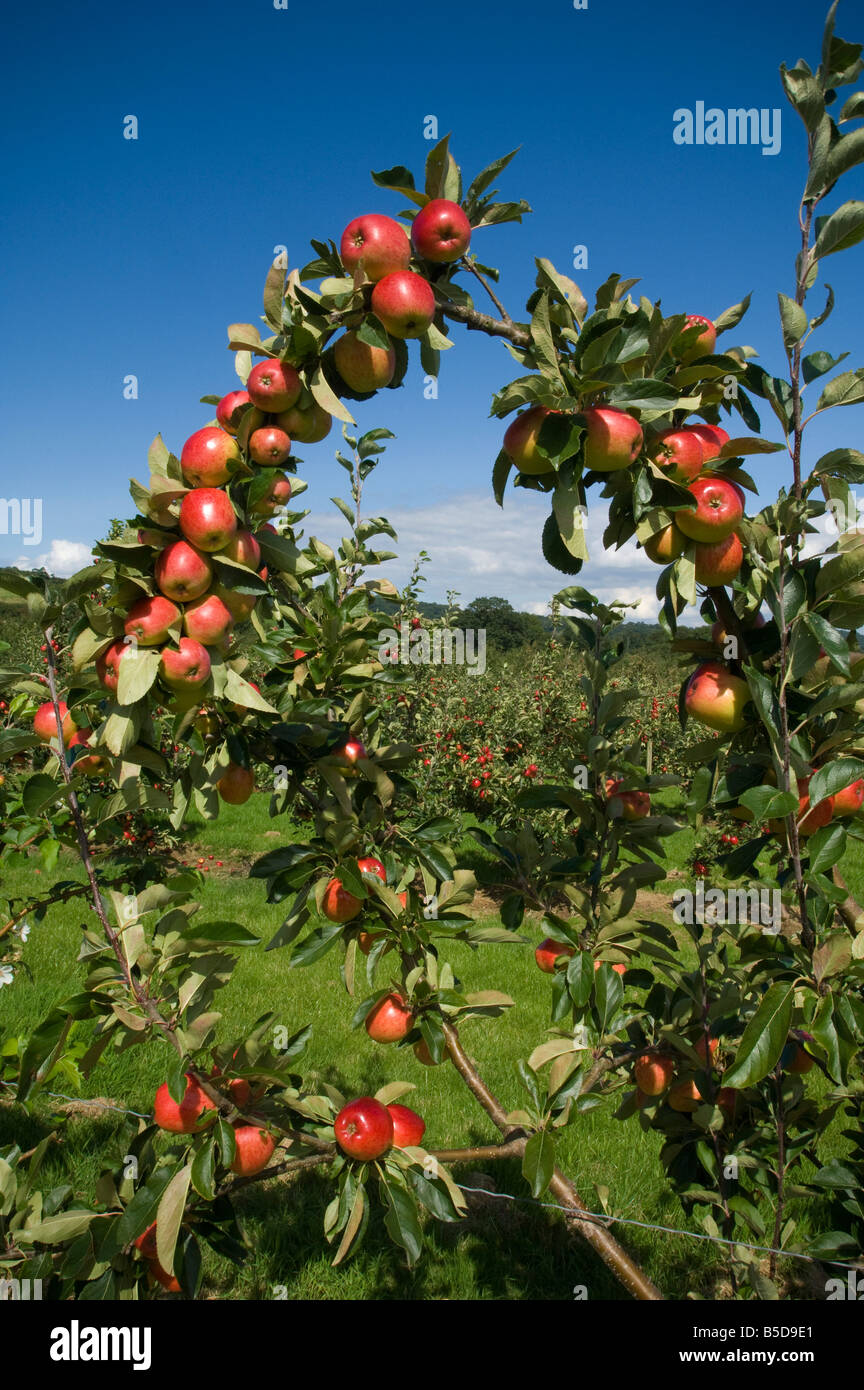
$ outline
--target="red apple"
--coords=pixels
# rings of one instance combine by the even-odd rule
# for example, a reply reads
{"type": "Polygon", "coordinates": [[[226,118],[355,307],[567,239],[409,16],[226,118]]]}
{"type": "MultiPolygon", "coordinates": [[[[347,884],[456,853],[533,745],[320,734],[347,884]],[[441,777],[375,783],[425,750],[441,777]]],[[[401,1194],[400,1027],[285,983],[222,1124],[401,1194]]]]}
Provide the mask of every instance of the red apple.
{"type": "Polygon", "coordinates": [[[112,692],[116,692],[119,681],[119,663],[130,648],[128,643],[116,641],[96,658],[95,664],[98,677],[104,688],[112,692]]]}
{"type": "Polygon", "coordinates": [[[379,214],[365,214],[350,221],[342,235],[340,245],[340,255],[346,271],[352,276],[360,265],[370,281],[377,282],[391,273],[406,269],[410,260],[411,249],[407,231],[403,225],[392,218],[379,214]]]}
{"type": "Polygon", "coordinates": [[[552,471],[554,465],[537,451],[537,440],[544,421],[551,412],[548,408],[538,405],[530,408],[516,417],[507,428],[503,441],[503,448],[522,473],[533,476],[543,475],[552,471]]]}
{"type": "Polygon", "coordinates": [[[375,391],[387,387],[393,379],[396,366],[395,350],[392,346],[387,349],[370,345],[359,339],[356,332],[352,330],[339,337],[334,347],[334,359],[337,370],[348,387],[360,393],[375,391]]]}
{"type": "Polygon", "coordinates": [[[667,1098],[670,1108],[676,1111],[686,1113],[695,1111],[701,1102],[701,1095],[696,1085],[693,1079],[680,1082],[671,1088],[667,1098]]]}
{"type": "Polygon", "coordinates": [[[663,468],[675,482],[689,482],[701,471],[703,460],[702,443],[694,431],[686,429],[672,429],[664,432],[651,441],[648,451],[649,457],[657,466],[663,468]]]}
{"type": "Polygon", "coordinates": [[[201,596],[209,587],[212,577],[212,567],[206,556],[183,539],[169,544],[158,556],[155,566],[155,579],[160,591],[170,599],[182,602],[193,600],[201,596]]]}
{"type": "Polygon", "coordinates": [[[600,472],[621,470],[631,465],[639,455],[643,441],[642,427],[637,420],[623,411],[611,408],[589,408],[581,413],[586,427],[584,446],[584,467],[600,472]]]}
{"type": "Polygon", "coordinates": [[[160,595],[145,597],[135,603],[129,611],[124,626],[124,632],[128,635],[136,638],[139,646],[150,646],[159,645],[167,640],[170,630],[175,624],[179,624],[181,615],[178,607],[168,599],[160,595]]]}
{"type": "Polygon", "coordinates": [[[218,595],[212,593],[197,600],[186,607],[184,615],[184,628],[187,636],[206,646],[214,646],[223,641],[233,626],[233,616],[218,595]]]}
{"type": "Polygon", "coordinates": [[[260,545],[251,531],[243,529],[237,532],[220,553],[237,563],[256,571],[260,565],[261,559],[260,545]]]}
{"type": "MultiPolygon", "coordinates": [[[[706,1047],[704,1034],[694,1043],[694,1050],[702,1061],[706,1062],[706,1047]]],[[[719,1048],[719,1039],[713,1037],[709,1039],[707,1052],[710,1056],[711,1063],[713,1063],[719,1048]]]]}
{"type": "Polygon", "coordinates": [[[248,620],[257,605],[259,596],[241,593],[222,585],[216,585],[212,592],[220,601],[228,611],[235,624],[239,624],[248,620]]]}
{"type": "Polygon", "coordinates": [[[156,1223],[155,1221],[133,1242],[144,1258],[152,1276],[169,1292],[181,1292],[181,1285],[174,1275],[169,1275],[159,1263],[157,1256],[157,1246],[156,1223]]]}
{"type": "Polygon", "coordinates": [[[411,240],[415,253],[420,257],[435,264],[451,263],[459,259],[468,249],[471,238],[471,226],[467,216],[459,205],[446,199],[439,198],[429,201],[415,216],[411,230],[411,240]]]}
{"type": "Polygon", "coordinates": [[[180,694],[193,693],[205,685],[210,676],[211,664],[209,655],[205,647],[197,641],[187,636],[181,638],[176,649],[167,647],[162,651],[159,670],[163,680],[180,694]]]}
{"type": "MultiPolygon", "coordinates": [[[[58,731],[55,711],[53,703],[49,701],[42,704],[36,712],[33,722],[33,729],[39,739],[43,742],[48,743],[58,738],[58,731]]],[[[65,702],[57,701],[61,717],[64,747],[68,747],[73,737],[78,730],[65,702]]]]}
{"type": "Polygon", "coordinates": [[[653,562],[665,565],[678,558],[684,551],[687,545],[687,539],[673,522],[662,530],[655,533],[643,543],[644,552],[653,562]]]}
{"type": "Polygon", "coordinates": [[[432,1055],[424,1038],[414,1044],[413,1051],[416,1059],[424,1066],[434,1066],[438,1065],[432,1055]]]}
{"type": "MultiPolygon", "coordinates": [[[[626,964],[619,962],[611,963],[611,967],[614,973],[623,976],[626,972],[626,964]]],[[[594,966],[595,973],[600,969],[602,961],[595,959],[594,966]]]]}
{"type": "Polygon", "coordinates": [[[156,1092],[154,1103],[154,1123],[168,1132],[188,1134],[195,1133],[201,1126],[201,1121],[206,1113],[216,1109],[214,1103],[204,1092],[196,1080],[186,1073],[186,1088],[183,1099],[179,1104],[170,1096],[167,1083],[163,1083],[156,1092]]]}
{"type": "MultiPolygon", "coordinates": [[[[333,760],[345,776],[359,776],[359,770],[356,766],[359,759],[366,759],[368,755],[365,746],[358,739],[348,739],[341,747],[336,749],[331,756],[333,760]]],[[[303,651],[302,656],[308,655],[303,651]]]]}
{"type": "Polygon", "coordinates": [[[688,431],[699,439],[703,452],[703,464],[719,456],[722,447],[729,442],[730,436],[723,428],[700,421],[696,424],[687,427],[688,431]]]}
{"type": "Polygon", "coordinates": [[[332,417],[315,401],[310,407],[302,408],[297,405],[286,411],[278,413],[275,424],[295,442],[304,443],[313,443],[320,442],[329,434],[332,424],[332,417]]]}
{"type": "Polygon", "coordinates": [[[247,381],[247,390],[253,405],[263,411],[275,414],[289,409],[295,404],[302,390],[302,382],[294,367],[277,359],[268,359],[258,363],[252,368],[247,381]]]}
{"type": "Polygon", "coordinates": [[[342,1150],[351,1157],[370,1162],[379,1157],[391,1147],[393,1142],[393,1121],[388,1109],[373,1097],[361,1097],[344,1106],[337,1115],[334,1124],[335,1137],[342,1150]]]}
{"type": "Polygon", "coordinates": [[[230,1167],[231,1172],[241,1176],[253,1176],[266,1168],[275,1150],[275,1139],[267,1130],[253,1125],[239,1125],[234,1129],[235,1145],[235,1156],[230,1167]]]}
{"type": "Polygon", "coordinates": [[[366,1018],[365,1027],[368,1035],[374,1041],[385,1044],[395,1042],[404,1038],[414,1025],[414,1015],[404,999],[397,993],[389,993],[374,1006],[366,1018]]]}
{"type": "Polygon", "coordinates": [[[734,532],[713,544],[696,543],[695,548],[695,576],[698,583],[708,586],[719,586],[730,585],[738,575],[743,561],[743,547],[738,534],[734,532]]]}
{"type": "Polygon", "coordinates": [[[426,1128],[425,1123],[421,1116],[408,1107],[395,1103],[391,1103],[386,1107],[391,1117],[393,1124],[393,1146],[402,1149],[409,1147],[415,1147],[420,1145],[426,1128]]]}
{"type": "Polygon", "coordinates": [[[248,450],[252,460],[260,466],[279,467],[289,458],[291,451],[291,439],[285,431],[275,426],[265,426],[254,431],[249,438],[248,450]]]}
{"type": "Polygon", "coordinates": [[[254,773],[249,769],[243,767],[233,762],[229,762],[228,767],[217,783],[217,790],[221,799],[228,804],[235,805],[242,805],[251,797],[255,784],[254,773]]]}
{"type": "Polygon", "coordinates": [[[575,951],[573,947],[558,942],[550,938],[545,938],[535,950],[535,960],[540,970],[546,973],[554,973],[558,959],[573,957],[575,951]]]}
{"type": "Polygon", "coordinates": [[[864,802],[864,779],[859,779],[829,798],[832,806],[832,814],[834,818],[841,818],[857,814],[864,802]]]}
{"type": "Polygon", "coordinates": [[[153,1278],[169,1292],[174,1293],[178,1293],[182,1291],[179,1281],[174,1275],[169,1275],[155,1258],[147,1261],[148,1270],[153,1278]]]}
{"type": "Polygon", "coordinates": [[[240,463],[241,457],[237,443],[231,435],[217,426],[206,426],[189,437],[183,447],[180,463],[184,479],[190,487],[219,487],[230,479],[232,471],[230,464],[240,463]]]}
{"type": "Polygon", "coordinates": [[[721,732],[737,732],[744,728],[746,723],[744,709],[750,698],[749,688],[746,682],[728,671],[722,663],[715,661],[707,661],[699,666],[692,674],[687,684],[684,703],[689,715],[708,727],[721,732]]]}
{"type": "Polygon", "coordinates": [[[229,434],[236,435],[242,419],[240,412],[241,408],[250,402],[250,397],[247,391],[237,390],[229,393],[222,397],[216,408],[216,416],[219,426],[229,434]]]}
{"type": "Polygon", "coordinates": [[[200,550],[209,553],[221,550],[228,544],[236,532],[237,518],[227,493],[220,488],[198,487],[186,494],[181,505],[179,520],[180,528],[186,540],[200,550]]]}
{"type": "Polygon", "coordinates": [[[321,908],[322,914],[334,923],[344,923],[358,915],[362,907],[361,900],[344,888],[340,880],[335,876],[328,883],[323,896],[321,908]]]}
{"type": "Polygon", "coordinates": [[[809,797],[809,785],[812,774],[798,780],[799,803],[798,816],[799,821],[798,830],[799,835],[807,836],[824,827],[831,821],[833,813],[832,797],[825,798],[811,809],[809,797]]]}
{"type": "Polygon", "coordinates": [[[401,339],[419,338],[423,336],[433,321],[435,310],[435,298],[430,284],[421,276],[409,270],[398,270],[387,275],[375,285],[371,300],[372,309],[387,331],[394,337],[401,339]]]}
{"type": "Polygon", "coordinates": [[[266,493],[259,498],[250,509],[253,516],[271,517],[290,501],[292,489],[290,481],[285,474],[280,472],[273,475],[266,493]]]}
{"type": "Polygon", "coordinates": [[[373,874],[379,878],[382,882],[386,882],[386,872],[382,863],[376,857],[366,857],[357,861],[357,867],[363,873],[373,874]]]}
{"type": "Polygon", "coordinates": [[[606,794],[609,799],[620,801],[622,805],[621,819],[628,821],[633,821],[647,817],[650,813],[650,796],[647,792],[634,790],[623,792],[617,790],[623,785],[623,779],[606,779],[606,794]]]}
{"type": "Polygon", "coordinates": [[[781,1055],[781,1067],[792,1074],[805,1074],[810,1071],[814,1064],[814,1059],[797,1041],[793,1040],[786,1044],[781,1055]]]}
{"type": "Polygon", "coordinates": [[[675,521],[681,531],[691,539],[709,544],[723,540],[737,528],[743,516],[743,504],[736,488],[726,479],[710,476],[694,480],[687,489],[694,499],[695,505],[678,510],[675,516],[675,521]]]}
{"type": "Polygon", "coordinates": [[[665,1055],[646,1053],[638,1058],[634,1066],[634,1079],[638,1087],[645,1095],[653,1097],[661,1094],[668,1087],[675,1072],[675,1063],[673,1058],[665,1055]]]}
{"type": "Polygon", "coordinates": [[[674,356],[684,365],[713,352],[716,341],[716,331],[713,321],[701,315],[687,315],[682,333],[673,345],[672,351],[674,356]],[[701,330],[689,346],[685,346],[683,340],[684,334],[695,326],[699,326],[701,330]]]}
{"type": "MultiPolygon", "coordinates": [[[[89,753],[75,759],[74,765],[76,770],[87,775],[94,775],[107,769],[109,765],[108,760],[97,753],[89,753]]],[[[66,745],[70,750],[79,746],[90,748],[90,739],[93,733],[93,729],[87,728],[75,732],[66,745]]]]}

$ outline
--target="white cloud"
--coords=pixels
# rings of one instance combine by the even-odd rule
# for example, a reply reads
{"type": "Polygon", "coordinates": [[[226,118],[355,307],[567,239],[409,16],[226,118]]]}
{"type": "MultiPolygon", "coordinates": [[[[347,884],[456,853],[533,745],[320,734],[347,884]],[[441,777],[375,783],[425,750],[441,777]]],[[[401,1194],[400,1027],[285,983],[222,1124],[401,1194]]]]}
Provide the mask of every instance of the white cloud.
{"type": "Polygon", "coordinates": [[[43,568],[56,577],[68,577],[85,567],[93,563],[92,547],[84,543],[60,539],[56,539],[51,542],[49,551],[38,556],[26,555],[18,558],[14,565],[21,570],[38,569],[43,568]]]}
{"type": "MultiPolygon", "coordinates": [[[[506,597],[517,609],[545,615],[551,596],[572,582],[582,585],[607,602],[615,598],[639,604],[630,616],[646,621],[656,621],[658,605],[655,593],[657,569],[631,541],[617,551],[603,548],[606,507],[589,507],[585,533],[590,557],[579,576],[573,579],[551,568],[541,556],[541,531],[550,506],[549,499],[519,490],[508,495],[502,510],[489,495],[468,493],[416,507],[387,509],[387,516],[397,533],[398,560],[388,562],[380,568],[398,586],[405,584],[418,551],[425,549],[432,559],[425,570],[427,583],[420,597],[442,602],[450,588],[459,592],[463,602],[482,595],[506,597]]],[[[333,546],[345,530],[338,515],[314,512],[302,524],[306,535],[314,534],[333,546]]],[[[390,537],[376,538],[371,544],[383,549],[390,546],[390,537]]]]}

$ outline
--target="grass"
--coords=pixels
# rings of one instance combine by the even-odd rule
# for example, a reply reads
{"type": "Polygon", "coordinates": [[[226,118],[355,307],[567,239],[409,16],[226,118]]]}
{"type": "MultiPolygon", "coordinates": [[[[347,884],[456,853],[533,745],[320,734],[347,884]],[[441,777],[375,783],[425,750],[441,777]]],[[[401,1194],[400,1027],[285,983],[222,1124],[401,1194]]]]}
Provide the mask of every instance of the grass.
{"type": "MultiPolygon", "coordinates": [[[[576,1285],[587,1285],[589,1298],[622,1299],[625,1293],[588,1249],[568,1235],[557,1215],[530,1203],[516,1163],[507,1162],[480,1173],[458,1170],[460,1182],[521,1198],[516,1202],[478,1195],[466,1222],[450,1227],[428,1222],[428,1249],[418,1269],[410,1272],[375,1218],[362,1250],[343,1267],[333,1270],[322,1234],[323,1212],[332,1195],[332,1182],[318,1173],[245,1189],[238,1204],[250,1251],[241,1268],[205,1250],[205,1297],[271,1299],[278,1288],[288,1299],[568,1299],[576,1285]]],[[[423,1068],[408,1051],[372,1046],[363,1032],[348,1031],[354,1005],[342,986],[333,953],[308,969],[292,969],[288,952],[243,951],[231,983],[220,995],[220,1038],[242,1037],[260,1015],[271,1010],[290,1033],[311,1023],[313,1040],[301,1064],[306,1079],[321,1078],[349,1095],[369,1094],[389,1080],[410,1080],[417,1088],[406,1100],[425,1115],[429,1148],[495,1141],[497,1134],[451,1067],[423,1068]]],[[[666,1185],[658,1157],[662,1137],[614,1120],[612,1100],[581,1116],[560,1138],[559,1161],[590,1209],[599,1211],[602,1191],[614,1213],[641,1222],[692,1230],[694,1220],[666,1185]]],[[[494,1023],[468,1022],[462,1040],[489,1085],[509,1109],[524,1103],[513,1064],[542,1040],[549,1023],[549,980],[537,972],[530,950],[491,944],[476,952],[455,943],[448,955],[464,990],[499,988],[513,996],[516,1007],[494,1023]]],[[[281,923],[283,910],[264,901],[264,886],[246,876],[246,861],[303,830],[268,818],[265,796],[256,796],[242,808],[225,807],[218,822],[193,824],[194,850],[186,859],[207,869],[201,904],[207,917],[241,921],[267,943],[281,923]]],[[[62,1123],[63,1145],[52,1150],[44,1185],[67,1179],[86,1198],[103,1167],[116,1163],[127,1150],[130,1121],[113,1111],[77,1112],[58,1121],[57,1102],[42,1094],[28,1117],[19,1107],[0,1106],[0,1146],[14,1139],[25,1148],[62,1123]]],[[[84,969],[74,963],[85,911],[80,904],[58,903],[32,932],[24,953],[32,977],[19,970],[14,987],[0,991],[0,1030],[24,1033],[80,984],[84,969]]],[[[617,1227],[616,1235],[670,1298],[710,1289],[723,1276],[724,1258],[715,1246],[636,1227],[617,1227]]],[[[82,1091],[147,1114],[167,1063],[166,1044],[157,1041],[119,1053],[108,1053],[82,1091]]],[[[824,1203],[798,1204],[799,1232],[825,1227],[824,1203]]],[[[693,843],[686,829],[669,843],[673,865],[685,864],[693,843]]],[[[25,892],[35,870],[18,870],[5,877],[8,891],[25,892]]],[[[57,876],[67,878],[76,872],[74,861],[64,855],[57,876]]],[[[847,879],[854,892],[863,874],[850,864],[847,879]]],[[[62,1077],[51,1082],[53,1090],[73,1094],[62,1077]]],[[[828,1152],[842,1151],[842,1140],[831,1134],[828,1152]]],[[[539,925],[531,923],[525,934],[539,936],[539,925]]]]}

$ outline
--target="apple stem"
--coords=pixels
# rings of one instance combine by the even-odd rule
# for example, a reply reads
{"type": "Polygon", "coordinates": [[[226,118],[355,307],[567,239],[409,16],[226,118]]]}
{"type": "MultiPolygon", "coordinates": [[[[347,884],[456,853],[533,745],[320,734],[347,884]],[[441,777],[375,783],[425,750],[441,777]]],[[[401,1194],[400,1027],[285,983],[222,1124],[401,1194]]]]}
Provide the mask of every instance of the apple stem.
{"type": "Polygon", "coordinates": [[[499,313],[504,324],[512,325],[512,319],[484,276],[480,273],[473,260],[465,257],[462,262],[465,267],[481,284],[486,291],[499,313]]]}

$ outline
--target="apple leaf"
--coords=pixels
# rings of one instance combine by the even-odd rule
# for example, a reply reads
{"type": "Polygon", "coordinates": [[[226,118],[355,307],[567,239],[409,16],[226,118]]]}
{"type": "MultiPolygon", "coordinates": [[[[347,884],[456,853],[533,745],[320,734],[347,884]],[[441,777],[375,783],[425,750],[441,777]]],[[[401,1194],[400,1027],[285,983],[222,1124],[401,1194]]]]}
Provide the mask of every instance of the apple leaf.
{"type": "Polygon", "coordinates": [[[778,982],[768,988],[758,1009],[745,1028],[733,1065],[724,1073],[724,1085],[733,1089],[743,1089],[761,1080],[776,1066],[788,1037],[792,1017],[795,989],[795,983],[778,982]]]}
{"type": "Polygon", "coordinates": [[[441,139],[430,151],[427,157],[425,167],[425,191],[429,199],[445,198],[445,186],[449,163],[449,134],[441,139]]]}
{"type": "Polygon", "coordinates": [[[261,712],[275,715],[279,713],[269,702],[235,671],[229,667],[226,669],[225,697],[246,708],[253,709],[261,712]]]}
{"type": "Polygon", "coordinates": [[[385,1225],[391,1239],[405,1251],[409,1265],[413,1266],[420,1257],[422,1246],[422,1235],[415,1201],[411,1195],[389,1171],[387,1177],[382,1177],[380,1186],[387,1205],[385,1225]]]}
{"type": "Polygon", "coordinates": [[[751,437],[732,438],[722,447],[718,458],[723,459],[776,452],[786,447],[781,443],[775,443],[756,436],[751,437]]]}
{"type": "Polygon", "coordinates": [[[192,1166],[190,1162],[173,1175],[164,1192],[158,1206],[156,1235],[157,1239],[157,1258],[163,1269],[169,1274],[173,1273],[175,1248],[182,1224],[191,1176],[192,1166]]]}
{"type": "Polygon", "coordinates": [[[312,395],[317,403],[330,414],[348,424],[356,424],[354,418],[337,396],[327,381],[322,369],[320,362],[309,384],[312,395]]]}
{"type": "Polygon", "coordinates": [[[466,209],[473,209],[481,196],[502,170],[506,167],[519,151],[521,147],[517,147],[506,155],[495,160],[483,169],[472,181],[467,192],[465,200],[466,209]]]}
{"type": "Polygon", "coordinates": [[[714,321],[715,330],[718,335],[723,332],[737,326],[748,310],[751,302],[751,295],[747,294],[742,301],[735,305],[731,306],[720,314],[714,321]]]}
{"type": "Polygon", "coordinates": [[[530,1187],[532,1196],[536,1199],[540,1198],[548,1188],[554,1172],[555,1162],[555,1140],[549,1132],[542,1130],[533,1134],[527,1142],[523,1155],[522,1168],[523,1176],[530,1187]]]}
{"type": "Polygon", "coordinates": [[[845,405],[852,405],[864,401],[864,367],[850,371],[844,372],[830,382],[823,391],[817,404],[818,411],[845,405]]]}
{"type": "Polygon", "coordinates": [[[374,183],[378,186],[397,193],[420,207],[424,206],[430,200],[428,195],[417,190],[414,185],[413,173],[404,166],[395,166],[390,169],[378,172],[372,171],[371,176],[374,183]]]}
{"type": "Polygon", "coordinates": [[[146,695],[156,681],[160,659],[160,650],[130,646],[119,666],[119,678],[117,692],[117,701],[121,706],[134,705],[146,695]]]}
{"type": "Polygon", "coordinates": [[[805,308],[783,293],[778,293],[778,299],[784,343],[786,350],[790,352],[806,333],[808,325],[808,317],[805,308]]]}

